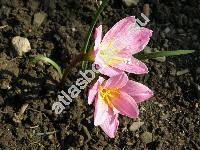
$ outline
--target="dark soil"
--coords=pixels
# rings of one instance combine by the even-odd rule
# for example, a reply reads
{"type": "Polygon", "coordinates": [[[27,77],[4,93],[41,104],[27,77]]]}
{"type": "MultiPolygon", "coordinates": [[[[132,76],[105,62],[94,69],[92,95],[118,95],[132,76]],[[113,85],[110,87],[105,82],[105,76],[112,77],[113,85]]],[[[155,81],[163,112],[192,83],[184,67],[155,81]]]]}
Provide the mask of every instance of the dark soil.
{"type": "MultiPolygon", "coordinates": [[[[154,49],[162,50],[195,49],[195,54],[170,58],[163,62],[152,60],[145,61],[149,68],[149,74],[144,76],[138,76],[130,75],[130,77],[149,86],[155,92],[155,96],[151,100],[140,105],[140,121],[144,122],[143,126],[134,133],[128,129],[135,120],[120,116],[120,125],[116,139],[109,139],[100,128],[93,125],[93,108],[87,104],[86,90],[67,107],[61,115],[55,115],[51,109],[53,102],[58,101],[57,97],[58,93],[55,84],[59,80],[59,76],[52,66],[41,62],[34,64],[31,60],[31,55],[43,54],[51,58],[63,67],[69,67],[69,62],[75,54],[81,51],[88,30],[95,12],[100,4],[94,0],[27,0],[0,0],[0,26],[7,25],[7,27],[0,29],[0,149],[17,149],[21,150],[34,149],[123,149],[167,149],[172,150],[187,149],[191,149],[195,150],[200,149],[200,100],[199,94],[200,76],[200,51],[200,0],[160,0],[160,2],[153,0],[149,0],[151,9],[150,22],[147,26],[155,32],[148,46],[154,49]],[[32,50],[21,57],[17,57],[14,52],[11,42],[12,38],[17,35],[28,38],[31,44],[32,50]],[[34,14],[41,11],[46,12],[48,16],[40,26],[34,24],[34,14]],[[19,112],[22,106],[27,103],[29,104],[21,118],[19,112]],[[152,137],[149,142],[145,143],[143,134],[149,133],[152,137]],[[182,70],[189,69],[184,73],[182,70]],[[21,122],[16,120],[22,119],[21,122]]],[[[133,15],[139,18],[143,8],[144,2],[140,1],[137,6],[127,7],[119,0],[112,0],[101,15],[98,24],[103,24],[104,32],[111,27],[118,21],[126,16],[133,15]]],[[[68,77],[64,90],[66,91],[76,80],[79,76],[78,73],[79,67],[73,69],[68,77]]]]}

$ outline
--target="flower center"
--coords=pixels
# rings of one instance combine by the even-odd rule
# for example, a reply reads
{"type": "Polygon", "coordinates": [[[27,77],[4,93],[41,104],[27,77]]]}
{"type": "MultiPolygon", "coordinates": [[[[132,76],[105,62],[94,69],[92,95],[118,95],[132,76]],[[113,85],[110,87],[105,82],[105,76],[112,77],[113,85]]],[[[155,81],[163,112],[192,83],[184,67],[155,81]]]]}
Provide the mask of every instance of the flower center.
{"type": "Polygon", "coordinates": [[[108,42],[108,44],[102,45],[101,44],[100,51],[100,55],[102,58],[108,65],[113,66],[123,61],[124,59],[116,55],[120,52],[120,50],[113,46],[113,41],[112,41],[108,42]]]}
{"type": "Polygon", "coordinates": [[[118,88],[111,88],[103,89],[101,86],[100,91],[100,93],[105,103],[111,108],[113,108],[113,105],[111,101],[113,99],[119,98],[120,92],[118,88]]]}

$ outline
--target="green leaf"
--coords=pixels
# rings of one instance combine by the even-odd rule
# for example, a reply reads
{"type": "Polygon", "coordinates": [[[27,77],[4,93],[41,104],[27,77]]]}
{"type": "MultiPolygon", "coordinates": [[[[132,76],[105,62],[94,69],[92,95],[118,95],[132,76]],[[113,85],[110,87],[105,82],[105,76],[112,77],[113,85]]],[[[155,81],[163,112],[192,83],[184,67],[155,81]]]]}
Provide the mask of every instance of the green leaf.
{"type": "Polygon", "coordinates": [[[147,59],[151,59],[159,57],[162,57],[167,56],[165,57],[171,56],[175,56],[189,54],[195,52],[194,50],[178,50],[174,51],[163,51],[150,53],[144,54],[137,54],[135,57],[141,60],[147,59]]]}
{"type": "Polygon", "coordinates": [[[61,69],[58,64],[51,59],[47,57],[40,55],[39,55],[33,58],[34,63],[35,62],[39,61],[43,61],[48,63],[52,65],[58,72],[61,78],[63,74],[62,73],[61,69]]]}
{"type": "MultiPolygon", "coordinates": [[[[91,25],[87,34],[86,42],[85,42],[83,50],[85,54],[86,52],[87,54],[88,47],[90,40],[90,39],[92,35],[92,33],[98,19],[98,18],[103,10],[107,4],[109,0],[103,0],[101,5],[97,11],[94,17],[91,25]]],[[[82,68],[86,67],[85,66],[85,62],[83,60],[82,64],[82,68]]]]}

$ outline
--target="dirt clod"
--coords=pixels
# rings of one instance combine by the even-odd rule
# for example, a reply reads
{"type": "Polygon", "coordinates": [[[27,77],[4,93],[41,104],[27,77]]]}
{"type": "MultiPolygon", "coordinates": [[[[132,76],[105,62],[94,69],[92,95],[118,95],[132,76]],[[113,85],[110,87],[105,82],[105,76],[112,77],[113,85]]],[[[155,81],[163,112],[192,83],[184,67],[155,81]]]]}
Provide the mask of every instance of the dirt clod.
{"type": "Polygon", "coordinates": [[[152,142],[153,138],[153,137],[152,133],[148,132],[144,132],[140,137],[143,143],[147,144],[151,142],[152,142]]]}

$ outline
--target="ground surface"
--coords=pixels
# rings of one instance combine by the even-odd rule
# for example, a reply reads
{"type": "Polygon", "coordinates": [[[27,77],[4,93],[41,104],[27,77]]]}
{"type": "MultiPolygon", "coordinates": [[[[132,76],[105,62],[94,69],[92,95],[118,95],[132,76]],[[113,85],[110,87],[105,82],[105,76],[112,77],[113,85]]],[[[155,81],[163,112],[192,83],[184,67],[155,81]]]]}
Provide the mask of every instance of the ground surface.
{"type": "MultiPolygon", "coordinates": [[[[195,54],[173,58],[168,58],[162,62],[155,60],[146,61],[149,68],[149,74],[144,76],[136,76],[130,75],[130,77],[149,86],[155,92],[155,96],[147,103],[140,104],[140,121],[145,123],[136,131],[130,131],[130,127],[135,120],[120,116],[120,125],[116,139],[109,139],[100,128],[93,126],[93,111],[92,106],[87,105],[86,91],[78,98],[73,101],[65,110],[62,115],[56,116],[51,109],[53,102],[57,101],[57,94],[55,84],[59,77],[55,70],[49,65],[40,62],[36,64],[32,63],[30,59],[30,55],[44,54],[57,62],[63,67],[69,67],[69,61],[75,53],[80,52],[93,16],[98,6],[98,2],[91,0],[60,0],[59,2],[54,0],[44,0],[40,1],[32,0],[0,0],[0,26],[9,25],[0,30],[0,149],[65,149],[69,148],[82,149],[166,149],[172,150],[187,149],[200,149],[200,133],[199,129],[200,123],[200,105],[198,87],[198,83],[200,86],[200,36],[200,4],[199,0],[161,0],[159,2],[152,0],[150,6],[152,10],[148,27],[155,32],[148,46],[152,48],[152,50],[195,49],[195,54]],[[32,50],[21,57],[17,57],[11,44],[11,39],[18,35],[28,38],[31,44],[32,50]],[[34,23],[34,14],[43,11],[47,13],[47,17],[40,26],[34,23]],[[17,124],[17,116],[22,106],[27,103],[29,104],[24,114],[21,122],[17,124]]],[[[139,17],[143,9],[144,2],[139,2],[137,6],[127,7],[120,1],[111,1],[100,18],[98,24],[102,23],[105,31],[118,21],[126,16],[133,15],[139,17]]],[[[64,89],[65,90],[75,82],[78,77],[78,69],[76,68],[70,73],[64,89]]]]}

